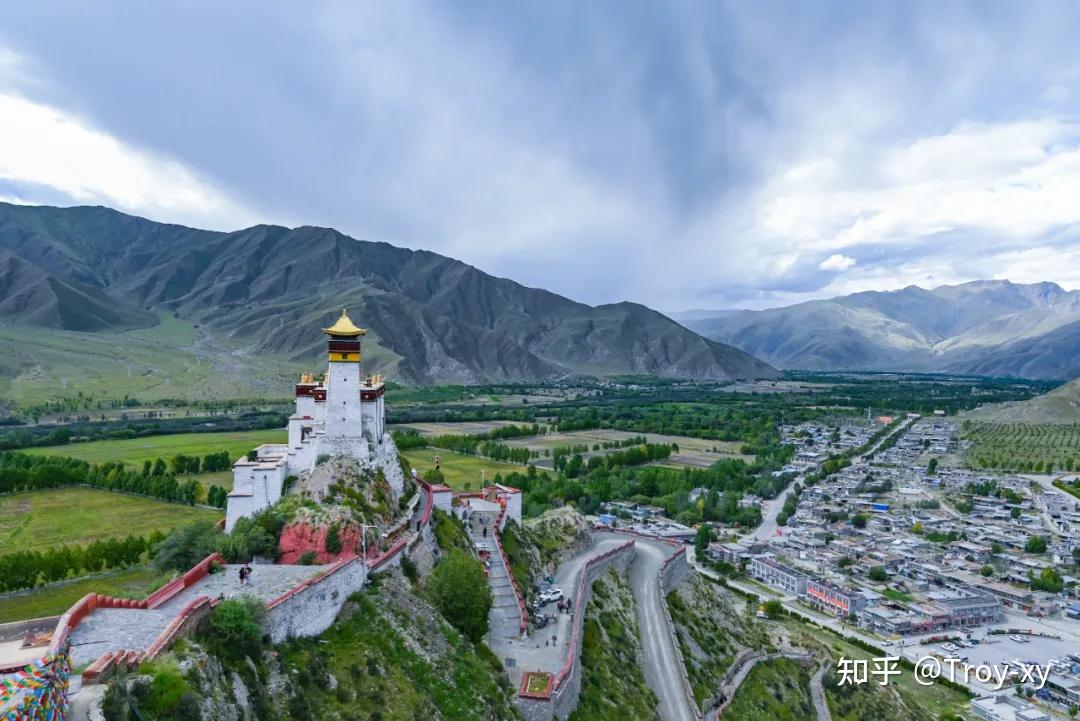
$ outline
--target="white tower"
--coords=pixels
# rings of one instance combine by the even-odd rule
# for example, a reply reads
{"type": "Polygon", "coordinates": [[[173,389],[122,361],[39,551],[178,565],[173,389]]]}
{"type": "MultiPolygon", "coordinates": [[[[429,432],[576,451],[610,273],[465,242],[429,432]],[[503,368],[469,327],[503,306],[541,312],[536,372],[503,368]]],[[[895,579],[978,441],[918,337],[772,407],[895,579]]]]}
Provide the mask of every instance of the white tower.
{"type": "Polygon", "coordinates": [[[319,452],[334,455],[345,455],[363,459],[368,457],[367,447],[362,430],[363,423],[361,407],[360,338],[366,331],[356,326],[343,309],[341,316],[334,325],[322,331],[329,336],[328,347],[329,367],[325,383],[326,390],[324,434],[319,452]]]}

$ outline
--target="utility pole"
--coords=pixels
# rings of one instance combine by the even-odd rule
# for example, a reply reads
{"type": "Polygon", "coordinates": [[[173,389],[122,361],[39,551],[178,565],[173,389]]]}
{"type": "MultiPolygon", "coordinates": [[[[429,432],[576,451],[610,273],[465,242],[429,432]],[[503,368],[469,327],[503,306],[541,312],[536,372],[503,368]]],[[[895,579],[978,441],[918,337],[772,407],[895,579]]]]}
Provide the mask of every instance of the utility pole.
{"type": "Polygon", "coordinates": [[[364,562],[366,565],[368,556],[367,552],[366,535],[367,529],[373,529],[378,530],[378,526],[360,523],[361,533],[362,550],[364,562]]]}

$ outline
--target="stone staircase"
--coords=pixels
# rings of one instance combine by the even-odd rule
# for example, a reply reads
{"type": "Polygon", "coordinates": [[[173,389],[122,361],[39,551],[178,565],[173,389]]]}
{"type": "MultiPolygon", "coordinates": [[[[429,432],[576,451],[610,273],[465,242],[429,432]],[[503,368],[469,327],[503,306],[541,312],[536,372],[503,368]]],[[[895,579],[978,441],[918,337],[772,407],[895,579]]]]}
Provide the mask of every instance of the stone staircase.
{"type": "Polygon", "coordinates": [[[489,580],[493,595],[493,603],[489,618],[489,633],[492,638],[514,639],[520,635],[520,616],[517,598],[510,577],[509,570],[504,563],[496,536],[499,511],[473,511],[469,519],[468,526],[471,537],[476,544],[486,545],[489,551],[489,580]],[[486,538],[483,534],[486,527],[487,533],[486,538]]]}

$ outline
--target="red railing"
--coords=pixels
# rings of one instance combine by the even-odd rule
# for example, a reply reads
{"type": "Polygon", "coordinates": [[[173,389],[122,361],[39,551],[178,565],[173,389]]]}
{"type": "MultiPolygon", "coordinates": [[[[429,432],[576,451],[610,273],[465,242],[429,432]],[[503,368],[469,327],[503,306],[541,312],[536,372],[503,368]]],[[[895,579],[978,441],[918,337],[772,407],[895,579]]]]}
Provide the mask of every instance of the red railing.
{"type": "Polygon", "coordinates": [[[146,600],[123,599],[91,593],[81,598],[58,620],[49,648],[50,653],[58,652],[72,631],[93,611],[98,608],[133,609],[144,609],[148,608],[146,600]]]}
{"type": "Polygon", "coordinates": [[[207,557],[190,569],[182,576],[170,582],[146,598],[146,608],[155,609],[163,605],[182,591],[196,584],[208,575],[215,564],[225,564],[225,560],[220,554],[215,552],[207,557]]]}
{"type": "Polygon", "coordinates": [[[211,599],[206,596],[198,596],[187,603],[177,616],[173,619],[145,651],[140,654],[139,659],[153,659],[172,644],[196,614],[208,612],[211,606],[211,599]]]}
{"type": "Polygon", "coordinates": [[[428,525],[432,515],[434,503],[434,494],[432,485],[425,481],[421,478],[417,477],[418,483],[423,486],[427,497],[427,504],[421,517],[421,525],[428,525]]]}
{"type": "Polygon", "coordinates": [[[294,596],[315,585],[339,571],[349,564],[358,560],[357,556],[351,556],[332,563],[324,572],[304,580],[281,595],[270,601],[266,604],[266,608],[269,610],[283,603],[294,596]]]}
{"type": "Polygon", "coordinates": [[[407,544],[407,539],[401,539],[387,550],[386,552],[368,562],[368,569],[373,572],[381,567],[404,549],[407,544]]]}

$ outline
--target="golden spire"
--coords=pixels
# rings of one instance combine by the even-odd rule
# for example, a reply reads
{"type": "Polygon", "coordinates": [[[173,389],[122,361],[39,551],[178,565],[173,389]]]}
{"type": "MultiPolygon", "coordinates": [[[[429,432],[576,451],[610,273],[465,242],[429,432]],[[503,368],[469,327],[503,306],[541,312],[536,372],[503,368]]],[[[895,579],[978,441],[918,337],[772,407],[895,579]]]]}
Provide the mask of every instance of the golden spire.
{"type": "Polygon", "coordinates": [[[353,337],[366,334],[366,330],[360,328],[356,326],[347,314],[347,309],[343,309],[340,317],[335,324],[330,327],[322,329],[324,333],[334,337],[353,337]]]}

